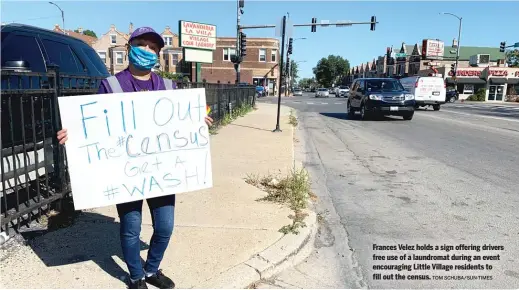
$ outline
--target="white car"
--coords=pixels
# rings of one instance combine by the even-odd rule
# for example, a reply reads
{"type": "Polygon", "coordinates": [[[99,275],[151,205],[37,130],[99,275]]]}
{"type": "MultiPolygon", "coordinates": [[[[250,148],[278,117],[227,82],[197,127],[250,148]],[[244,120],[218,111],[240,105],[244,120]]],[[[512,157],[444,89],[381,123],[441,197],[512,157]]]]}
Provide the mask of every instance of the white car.
{"type": "Polygon", "coordinates": [[[319,88],[316,92],[315,96],[316,98],[321,97],[323,97],[328,98],[329,96],[329,90],[325,88],[319,88]]]}
{"type": "Polygon", "coordinates": [[[294,89],[293,92],[293,96],[301,96],[303,95],[303,91],[300,89],[294,89]]]}
{"type": "Polygon", "coordinates": [[[348,90],[350,90],[348,86],[343,86],[341,85],[338,89],[337,94],[336,92],[336,97],[346,97],[348,92],[350,91],[348,90]]]}

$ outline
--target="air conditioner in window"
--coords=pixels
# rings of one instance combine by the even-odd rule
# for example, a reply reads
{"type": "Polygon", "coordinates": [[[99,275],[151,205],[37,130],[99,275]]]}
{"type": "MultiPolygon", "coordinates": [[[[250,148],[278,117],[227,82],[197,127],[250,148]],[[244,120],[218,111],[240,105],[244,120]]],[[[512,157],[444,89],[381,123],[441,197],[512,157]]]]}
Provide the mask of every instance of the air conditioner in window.
{"type": "Polygon", "coordinates": [[[478,67],[479,66],[488,66],[490,62],[490,55],[488,54],[477,54],[472,56],[471,56],[469,60],[469,64],[472,66],[478,67]]]}

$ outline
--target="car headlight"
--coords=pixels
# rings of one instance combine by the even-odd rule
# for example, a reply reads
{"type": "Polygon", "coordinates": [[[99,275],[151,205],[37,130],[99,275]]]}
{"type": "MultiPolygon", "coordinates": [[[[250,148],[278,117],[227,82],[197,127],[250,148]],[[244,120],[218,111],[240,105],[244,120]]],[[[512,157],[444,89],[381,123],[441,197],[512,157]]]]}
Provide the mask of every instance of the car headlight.
{"type": "Polygon", "coordinates": [[[373,95],[369,95],[369,99],[374,100],[381,100],[384,98],[380,95],[375,95],[371,94],[373,95]]]}
{"type": "Polygon", "coordinates": [[[405,100],[414,100],[415,98],[413,94],[405,94],[405,100]]]}

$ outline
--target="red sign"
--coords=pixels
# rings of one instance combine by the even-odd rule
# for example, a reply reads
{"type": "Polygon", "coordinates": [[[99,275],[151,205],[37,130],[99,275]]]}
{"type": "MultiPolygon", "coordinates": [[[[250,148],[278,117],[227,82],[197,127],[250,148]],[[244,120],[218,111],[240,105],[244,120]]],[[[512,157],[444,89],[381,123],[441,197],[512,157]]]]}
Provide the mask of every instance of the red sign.
{"type": "MultiPolygon", "coordinates": [[[[480,76],[482,72],[481,70],[458,70],[457,72],[457,76],[472,77],[480,77],[480,76]]],[[[489,76],[508,76],[508,71],[506,70],[490,70],[489,72],[489,76]]],[[[450,70],[449,75],[449,76],[453,76],[452,70],[451,72],[450,70]]],[[[517,76],[519,72],[516,72],[516,76],[517,76]]]]}

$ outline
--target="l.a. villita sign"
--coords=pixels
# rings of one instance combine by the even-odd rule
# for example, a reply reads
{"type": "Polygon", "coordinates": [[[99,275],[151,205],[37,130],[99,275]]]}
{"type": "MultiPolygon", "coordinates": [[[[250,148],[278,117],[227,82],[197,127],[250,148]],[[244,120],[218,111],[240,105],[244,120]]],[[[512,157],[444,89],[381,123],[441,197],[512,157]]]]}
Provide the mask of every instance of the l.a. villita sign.
{"type": "Polygon", "coordinates": [[[179,41],[180,45],[183,49],[183,57],[186,62],[203,63],[213,63],[213,52],[216,48],[217,26],[213,25],[195,22],[180,20],[179,23],[179,41]]]}

